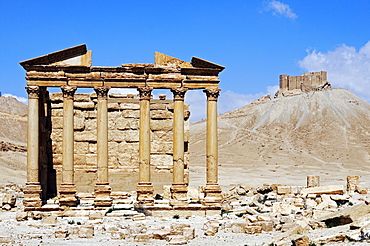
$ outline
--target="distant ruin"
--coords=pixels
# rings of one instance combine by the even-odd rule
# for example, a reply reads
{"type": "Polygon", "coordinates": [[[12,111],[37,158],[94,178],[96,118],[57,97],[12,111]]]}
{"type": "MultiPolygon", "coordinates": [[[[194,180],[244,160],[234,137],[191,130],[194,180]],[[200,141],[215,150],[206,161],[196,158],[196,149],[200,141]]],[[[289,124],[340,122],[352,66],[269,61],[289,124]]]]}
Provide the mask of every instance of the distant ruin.
{"type": "Polygon", "coordinates": [[[298,76],[280,75],[279,79],[280,85],[279,90],[280,88],[280,91],[284,90],[289,91],[298,89],[305,92],[319,90],[329,87],[330,89],[331,85],[327,80],[327,72],[325,71],[321,71],[319,72],[315,72],[303,73],[302,75],[298,76]]]}

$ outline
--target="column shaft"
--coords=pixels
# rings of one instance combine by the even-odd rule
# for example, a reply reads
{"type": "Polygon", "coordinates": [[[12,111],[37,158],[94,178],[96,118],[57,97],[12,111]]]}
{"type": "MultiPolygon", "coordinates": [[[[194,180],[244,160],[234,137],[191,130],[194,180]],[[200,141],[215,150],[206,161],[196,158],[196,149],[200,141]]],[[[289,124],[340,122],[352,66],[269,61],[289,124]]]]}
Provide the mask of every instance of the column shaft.
{"type": "Polygon", "coordinates": [[[140,118],[139,129],[140,127],[139,138],[139,182],[137,188],[137,200],[139,204],[144,205],[150,206],[154,205],[154,199],[153,192],[154,194],[154,189],[151,183],[150,174],[150,117],[150,106],[151,92],[153,88],[145,86],[138,89],[140,96],[140,118]]]}
{"type": "Polygon", "coordinates": [[[110,199],[111,187],[109,186],[108,165],[108,95],[109,87],[94,87],[95,92],[96,91],[98,99],[97,110],[97,175],[98,175],[94,193],[95,193],[94,205],[100,207],[104,207],[111,206],[112,202],[111,197],[110,199]]]}
{"type": "Polygon", "coordinates": [[[207,89],[203,91],[207,94],[207,113],[206,148],[206,185],[204,189],[205,197],[201,204],[208,206],[221,207],[221,189],[218,183],[218,138],[217,115],[217,102],[219,94],[220,89],[207,89]]]}
{"type": "Polygon", "coordinates": [[[40,88],[37,86],[27,86],[26,89],[28,93],[28,121],[27,144],[27,180],[26,185],[24,189],[24,198],[23,202],[26,210],[34,210],[42,206],[41,195],[41,189],[39,171],[39,148],[40,150],[39,141],[40,132],[39,121],[39,100],[40,88]]]}
{"type": "Polygon", "coordinates": [[[171,199],[170,204],[174,206],[183,206],[188,204],[187,197],[187,187],[184,180],[184,100],[185,94],[188,89],[180,87],[182,88],[174,88],[170,90],[173,92],[174,98],[174,105],[173,128],[173,183],[170,190],[171,192],[171,199]]]}
{"type": "Polygon", "coordinates": [[[61,87],[63,94],[63,126],[62,157],[62,183],[60,189],[60,198],[59,202],[61,206],[75,206],[77,201],[76,196],[76,188],[74,184],[74,105],[73,101],[75,92],[77,88],[76,86],[63,86],[61,87]]]}

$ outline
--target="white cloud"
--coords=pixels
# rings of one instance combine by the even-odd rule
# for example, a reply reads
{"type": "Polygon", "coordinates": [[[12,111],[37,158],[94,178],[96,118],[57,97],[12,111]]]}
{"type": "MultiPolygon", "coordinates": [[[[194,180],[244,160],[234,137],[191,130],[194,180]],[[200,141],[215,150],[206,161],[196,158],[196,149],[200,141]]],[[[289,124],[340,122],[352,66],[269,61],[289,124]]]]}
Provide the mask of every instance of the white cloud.
{"type": "Polygon", "coordinates": [[[331,51],[323,52],[319,52],[315,50],[309,51],[307,56],[299,62],[300,67],[310,72],[315,71],[321,71],[323,70],[328,72],[328,80],[332,85],[332,87],[338,87],[347,88],[359,96],[368,101],[370,101],[370,41],[357,51],[356,48],[348,46],[344,44],[331,51]]]}
{"type": "Polygon", "coordinates": [[[19,97],[11,94],[4,94],[1,96],[8,97],[12,97],[17,99],[18,101],[23,103],[26,104],[28,103],[28,99],[23,97],[19,97]]]}
{"type": "Polygon", "coordinates": [[[274,0],[267,2],[266,7],[265,6],[266,11],[273,11],[271,12],[275,15],[279,15],[284,16],[291,19],[294,19],[298,17],[298,15],[293,12],[289,5],[283,3],[275,0],[274,0]]]}

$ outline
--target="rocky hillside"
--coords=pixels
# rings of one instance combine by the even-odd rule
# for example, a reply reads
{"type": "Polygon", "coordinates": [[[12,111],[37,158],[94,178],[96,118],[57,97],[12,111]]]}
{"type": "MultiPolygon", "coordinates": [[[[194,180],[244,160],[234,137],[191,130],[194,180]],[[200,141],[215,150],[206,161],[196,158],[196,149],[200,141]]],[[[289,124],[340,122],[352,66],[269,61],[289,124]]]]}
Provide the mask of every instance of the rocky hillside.
{"type": "MultiPolygon", "coordinates": [[[[272,99],[265,97],[238,109],[219,115],[219,137],[220,183],[225,186],[237,183],[253,185],[260,185],[273,182],[290,185],[304,185],[306,175],[320,175],[322,183],[337,184],[339,180],[344,182],[347,175],[361,175],[363,181],[369,180],[370,172],[370,105],[346,89],[328,89],[327,90],[295,94],[288,96],[272,99]]],[[[191,125],[191,166],[193,166],[193,176],[197,177],[204,168],[205,138],[205,131],[206,123],[202,121],[191,125]]]]}
{"type": "Polygon", "coordinates": [[[12,97],[6,97],[0,96],[0,167],[2,171],[0,173],[0,184],[15,183],[22,184],[25,182],[26,172],[26,153],[27,119],[27,105],[24,104],[12,97]]]}

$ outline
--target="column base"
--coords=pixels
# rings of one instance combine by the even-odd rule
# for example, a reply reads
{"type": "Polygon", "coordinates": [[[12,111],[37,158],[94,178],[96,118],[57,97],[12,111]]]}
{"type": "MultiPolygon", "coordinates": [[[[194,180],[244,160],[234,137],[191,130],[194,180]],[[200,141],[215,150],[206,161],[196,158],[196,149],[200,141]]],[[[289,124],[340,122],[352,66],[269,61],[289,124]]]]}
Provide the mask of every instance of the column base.
{"type": "Polygon", "coordinates": [[[176,185],[172,185],[170,189],[171,194],[170,205],[173,206],[186,206],[189,204],[187,196],[188,187],[186,185],[180,184],[174,184],[176,185]]]}
{"type": "Polygon", "coordinates": [[[23,190],[24,194],[24,196],[23,203],[25,207],[25,211],[28,211],[37,210],[42,207],[41,192],[42,192],[40,183],[38,182],[34,182],[36,183],[26,183],[26,185],[23,190]]]}
{"type": "Polygon", "coordinates": [[[95,185],[94,192],[95,197],[94,200],[94,206],[97,207],[110,207],[112,204],[112,200],[110,197],[111,192],[111,188],[109,185],[109,183],[98,183],[95,185]]]}
{"type": "Polygon", "coordinates": [[[59,205],[62,206],[75,206],[77,205],[77,201],[76,194],[77,192],[76,188],[74,184],[61,184],[59,192],[59,205]]]}
{"type": "Polygon", "coordinates": [[[151,183],[139,183],[137,187],[137,200],[138,204],[145,206],[154,206],[154,189],[151,183]]]}
{"type": "Polygon", "coordinates": [[[220,186],[216,184],[211,185],[207,184],[203,189],[204,194],[204,198],[202,201],[202,205],[206,206],[219,207],[222,205],[222,198],[221,193],[222,191],[220,186]]]}

